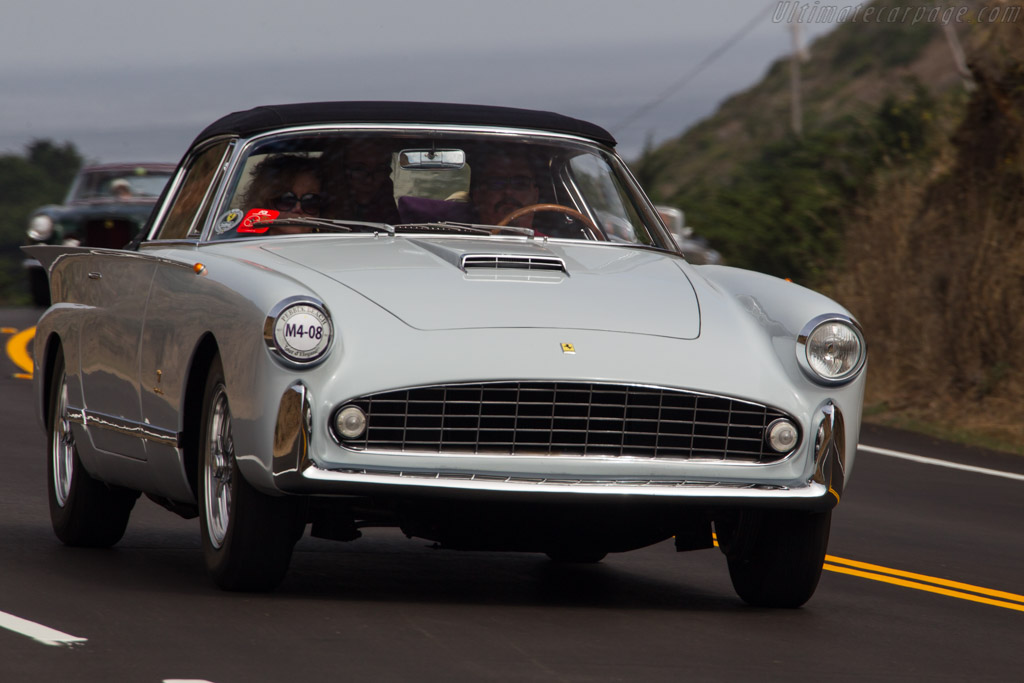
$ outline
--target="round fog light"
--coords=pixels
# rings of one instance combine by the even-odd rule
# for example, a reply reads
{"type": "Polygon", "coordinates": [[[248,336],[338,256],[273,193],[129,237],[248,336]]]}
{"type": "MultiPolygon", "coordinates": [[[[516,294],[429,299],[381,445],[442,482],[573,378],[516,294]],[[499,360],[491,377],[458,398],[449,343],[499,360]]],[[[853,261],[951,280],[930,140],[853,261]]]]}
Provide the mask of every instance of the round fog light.
{"type": "Polygon", "coordinates": [[[787,452],[793,449],[797,443],[798,433],[796,426],[790,421],[785,419],[777,419],[768,426],[767,433],[767,440],[772,449],[781,453],[787,452]]]}
{"type": "Polygon", "coordinates": [[[339,435],[349,439],[356,438],[363,434],[365,430],[367,422],[365,412],[357,406],[353,405],[349,405],[341,409],[335,416],[335,427],[339,435]]]}

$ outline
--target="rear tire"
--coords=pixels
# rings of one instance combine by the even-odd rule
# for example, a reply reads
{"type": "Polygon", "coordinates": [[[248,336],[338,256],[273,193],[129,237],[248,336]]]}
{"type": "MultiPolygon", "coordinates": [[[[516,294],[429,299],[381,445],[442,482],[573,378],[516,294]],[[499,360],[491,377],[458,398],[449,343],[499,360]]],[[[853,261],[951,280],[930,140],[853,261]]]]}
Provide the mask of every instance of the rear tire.
{"type": "Polygon", "coordinates": [[[63,355],[59,351],[52,377],[48,418],[48,496],[51,521],[55,534],[65,545],[85,547],[108,547],[117,543],[124,535],[131,511],[139,494],[131,490],[110,486],[91,477],[81,463],[70,427],[68,415],[68,389],[63,355]]]}
{"type": "Polygon", "coordinates": [[[286,575],[294,546],[304,526],[303,507],[293,498],[268,496],[255,489],[242,476],[235,455],[232,436],[232,422],[221,360],[216,357],[210,367],[204,394],[202,423],[200,432],[199,487],[200,523],[205,562],[210,576],[221,589],[237,591],[268,591],[276,588],[286,575]]]}
{"type": "Polygon", "coordinates": [[[742,510],[737,517],[717,521],[715,525],[721,547],[727,556],[729,571],[734,588],[741,599],[751,605],[761,607],[792,608],[800,607],[813,595],[820,577],[829,538],[831,511],[816,513],[786,510],[742,510]]]}

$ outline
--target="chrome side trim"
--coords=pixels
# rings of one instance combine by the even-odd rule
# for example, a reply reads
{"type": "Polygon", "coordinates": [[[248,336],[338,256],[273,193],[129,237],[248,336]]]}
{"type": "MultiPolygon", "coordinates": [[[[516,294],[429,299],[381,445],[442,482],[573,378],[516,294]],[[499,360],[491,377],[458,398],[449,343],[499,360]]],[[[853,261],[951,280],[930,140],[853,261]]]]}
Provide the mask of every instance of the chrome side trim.
{"type": "Polygon", "coordinates": [[[280,400],[274,435],[272,469],[275,477],[286,473],[301,472],[309,463],[308,455],[312,437],[312,403],[309,391],[301,382],[296,382],[285,391],[280,400]]]}
{"type": "Polygon", "coordinates": [[[91,428],[96,427],[129,436],[141,438],[177,448],[181,446],[181,436],[179,432],[165,429],[115,416],[108,415],[94,411],[90,411],[80,408],[68,406],[67,413],[69,421],[91,428]]]}
{"type": "Polygon", "coordinates": [[[74,423],[85,426],[86,422],[85,413],[84,409],[69,406],[66,407],[68,421],[74,423]]]}
{"type": "Polygon", "coordinates": [[[815,445],[815,468],[811,481],[826,488],[827,492],[835,498],[835,503],[839,502],[843,493],[846,468],[845,424],[841,411],[830,401],[822,410],[822,419],[815,445]]]}

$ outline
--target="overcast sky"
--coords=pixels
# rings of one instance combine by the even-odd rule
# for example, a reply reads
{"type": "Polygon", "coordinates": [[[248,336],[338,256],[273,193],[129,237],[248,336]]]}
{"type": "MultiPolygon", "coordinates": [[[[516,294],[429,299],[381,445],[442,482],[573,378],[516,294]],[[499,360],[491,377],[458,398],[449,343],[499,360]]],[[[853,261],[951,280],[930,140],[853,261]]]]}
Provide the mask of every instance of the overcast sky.
{"type": "MultiPolygon", "coordinates": [[[[0,50],[0,152],[21,152],[32,138],[71,140],[90,159],[100,161],[177,161],[194,135],[223,114],[262,104],[320,100],[373,99],[465,102],[545,109],[590,120],[609,129],[620,141],[621,154],[634,158],[648,137],[658,142],[673,137],[712,112],[723,98],[758,81],[773,60],[791,51],[787,24],[771,22],[778,2],[751,0],[694,1],[684,0],[509,0],[503,3],[480,0],[177,0],[173,2],[142,0],[3,0],[0,50]],[[760,16],[760,20],[715,61],[677,90],[671,87],[760,16]],[[672,91],[659,105],[637,114],[672,91]]],[[[808,24],[805,33],[809,41],[832,27],[808,24]]]]}

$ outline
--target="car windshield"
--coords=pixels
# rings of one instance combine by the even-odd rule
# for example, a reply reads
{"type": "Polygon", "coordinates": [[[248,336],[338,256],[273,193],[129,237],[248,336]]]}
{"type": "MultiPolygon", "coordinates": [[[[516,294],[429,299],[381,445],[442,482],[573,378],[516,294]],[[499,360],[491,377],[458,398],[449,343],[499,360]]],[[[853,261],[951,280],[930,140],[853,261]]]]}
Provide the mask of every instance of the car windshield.
{"type": "Polygon", "coordinates": [[[155,170],[142,167],[133,168],[92,170],[86,168],[79,175],[69,197],[69,202],[95,200],[99,199],[116,200],[147,199],[154,202],[160,195],[172,174],[171,170],[155,170]]]}
{"type": "Polygon", "coordinates": [[[287,234],[377,232],[442,235],[496,235],[621,243],[670,248],[655,212],[649,207],[619,159],[601,147],[578,140],[534,135],[463,133],[444,131],[333,131],[261,137],[244,147],[208,235],[215,240],[287,234]]]}

